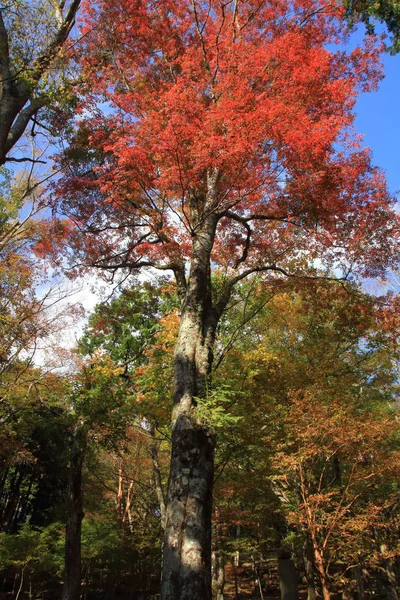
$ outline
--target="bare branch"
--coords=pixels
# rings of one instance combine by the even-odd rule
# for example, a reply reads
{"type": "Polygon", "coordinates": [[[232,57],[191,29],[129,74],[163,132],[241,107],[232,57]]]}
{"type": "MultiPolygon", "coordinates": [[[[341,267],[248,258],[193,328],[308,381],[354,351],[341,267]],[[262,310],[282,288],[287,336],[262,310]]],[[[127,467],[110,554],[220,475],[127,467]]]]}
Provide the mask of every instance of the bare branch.
{"type": "Polygon", "coordinates": [[[34,159],[27,157],[17,158],[11,157],[7,157],[6,160],[6,162],[14,162],[19,163],[24,162],[22,163],[29,162],[34,163],[47,164],[47,162],[39,159],[34,159]]]}
{"type": "Polygon", "coordinates": [[[80,5],[81,0],[73,0],[64,19],[63,19],[62,23],[54,37],[42,54],[36,59],[32,72],[33,79],[37,82],[48,68],[61,49],[64,43],[67,39],[72,28],[75,22],[75,18],[80,5]]]}
{"type": "Polygon", "coordinates": [[[8,134],[5,149],[6,153],[9,152],[22,136],[30,120],[38,111],[41,108],[45,105],[47,100],[43,98],[37,98],[32,100],[28,106],[20,111],[17,117],[8,134]]]}

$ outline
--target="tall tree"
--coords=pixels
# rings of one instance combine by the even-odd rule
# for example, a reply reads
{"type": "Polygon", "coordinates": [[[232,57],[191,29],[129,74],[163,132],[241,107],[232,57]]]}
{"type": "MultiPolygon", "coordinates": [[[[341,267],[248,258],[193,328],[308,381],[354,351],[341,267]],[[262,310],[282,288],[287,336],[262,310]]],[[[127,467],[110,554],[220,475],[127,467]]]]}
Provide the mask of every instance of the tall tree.
{"type": "Polygon", "coordinates": [[[340,11],[329,2],[303,0],[270,2],[171,0],[160,2],[132,0],[87,3],[84,13],[82,67],[86,81],[81,124],[64,158],[67,174],[58,187],[59,207],[77,227],[70,235],[80,267],[94,266],[114,276],[119,269],[127,276],[147,267],[174,272],[181,301],[180,326],[175,352],[174,405],[172,420],[172,452],[168,491],[162,591],[162,600],[208,600],[211,596],[211,511],[215,438],[196,412],[197,400],[208,395],[216,329],[236,284],[257,271],[273,282],[285,277],[314,277],[313,260],[327,267],[376,275],[392,258],[397,227],[382,174],[370,165],[370,156],[349,133],[356,90],[374,88],[380,76],[377,51],[371,42],[346,55],[330,45],[341,37],[340,11]],[[217,265],[223,275],[214,287],[211,275],[217,265]]]}

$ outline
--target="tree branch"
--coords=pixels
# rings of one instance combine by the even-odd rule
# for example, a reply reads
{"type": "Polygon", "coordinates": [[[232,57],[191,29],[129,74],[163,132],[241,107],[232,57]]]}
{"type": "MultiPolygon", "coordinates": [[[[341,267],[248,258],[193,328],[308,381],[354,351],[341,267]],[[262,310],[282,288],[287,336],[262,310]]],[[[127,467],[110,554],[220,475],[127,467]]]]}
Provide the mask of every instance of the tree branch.
{"type": "Polygon", "coordinates": [[[34,159],[26,157],[19,158],[7,157],[6,160],[6,162],[14,162],[19,163],[24,162],[38,163],[43,164],[47,164],[46,161],[45,161],[38,159],[34,159]]]}
{"type": "Polygon", "coordinates": [[[250,245],[252,231],[246,219],[244,219],[238,215],[229,211],[228,211],[225,216],[230,218],[242,224],[247,230],[247,234],[244,248],[243,249],[242,256],[236,261],[235,268],[237,268],[241,263],[245,262],[247,258],[250,245]]]}
{"type": "Polygon", "coordinates": [[[37,83],[43,74],[48,68],[52,61],[61,49],[69,34],[75,22],[75,17],[80,6],[81,0],[73,0],[64,19],[63,19],[62,23],[54,37],[42,54],[36,59],[32,71],[32,77],[37,83]]]}
{"type": "Polygon", "coordinates": [[[8,134],[6,144],[6,153],[9,152],[22,136],[26,128],[29,121],[38,111],[41,108],[45,105],[47,100],[44,98],[37,98],[32,100],[28,106],[20,111],[16,120],[12,126],[8,134]]]}
{"type": "Polygon", "coordinates": [[[8,33],[3,20],[2,12],[0,8],[0,74],[3,85],[11,80],[11,76],[9,62],[9,42],[8,33]]]}

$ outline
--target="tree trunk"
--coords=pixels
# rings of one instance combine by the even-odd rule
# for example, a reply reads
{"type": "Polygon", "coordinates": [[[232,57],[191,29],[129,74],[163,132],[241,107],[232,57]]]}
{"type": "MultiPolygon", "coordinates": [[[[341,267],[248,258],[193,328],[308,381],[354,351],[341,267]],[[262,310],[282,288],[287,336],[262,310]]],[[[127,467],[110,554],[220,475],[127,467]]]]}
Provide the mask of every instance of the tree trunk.
{"type": "Polygon", "coordinates": [[[128,487],[127,493],[125,510],[124,515],[122,521],[124,524],[127,520],[130,532],[133,533],[132,523],[131,508],[131,502],[132,504],[131,496],[133,488],[134,483],[135,482],[131,481],[128,487]]]}
{"type": "Polygon", "coordinates": [[[13,527],[21,496],[20,490],[24,479],[26,470],[24,466],[17,467],[16,472],[11,484],[4,512],[2,527],[2,530],[8,533],[13,533],[13,527]]]}
{"type": "Polygon", "coordinates": [[[315,588],[314,571],[314,565],[312,557],[312,549],[309,540],[304,543],[303,550],[303,554],[305,571],[308,591],[307,600],[316,600],[317,596],[315,588]]]}
{"type": "Polygon", "coordinates": [[[196,368],[191,359],[178,351],[176,361],[176,382],[181,399],[174,408],[172,438],[172,450],[166,512],[166,523],[163,560],[162,600],[211,600],[211,526],[212,492],[214,461],[214,439],[203,424],[199,424],[193,399],[201,392],[196,384],[196,368]]]}
{"type": "Polygon", "coordinates": [[[3,84],[0,99],[0,166],[5,164],[6,160],[6,156],[11,147],[9,139],[12,126],[16,118],[28,101],[28,94],[21,91],[21,86],[16,85],[14,81],[12,80],[3,84]]]}
{"type": "MultiPolygon", "coordinates": [[[[3,18],[2,11],[0,11],[0,166],[6,162],[7,154],[17,143],[23,135],[30,120],[49,100],[44,93],[37,93],[40,80],[49,70],[53,61],[59,54],[60,50],[66,41],[75,22],[75,17],[80,5],[80,0],[72,0],[65,15],[58,24],[58,30],[49,39],[47,46],[35,56],[30,56],[33,66],[29,70],[29,84],[24,78],[24,71],[13,72],[12,63],[12,49],[10,54],[9,32],[3,18]]],[[[65,1],[59,4],[65,5],[65,1]]]]}
{"type": "Polygon", "coordinates": [[[165,500],[160,467],[158,454],[159,448],[159,443],[156,438],[155,432],[155,428],[153,426],[150,432],[153,438],[153,442],[151,446],[151,452],[153,467],[153,480],[159,506],[160,512],[160,519],[162,530],[166,529],[165,528],[166,520],[166,513],[165,500]]]}
{"type": "Polygon", "coordinates": [[[123,476],[122,467],[120,466],[118,470],[118,490],[117,494],[116,505],[117,513],[120,519],[122,520],[123,514],[123,476]]]}
{"type": "Polygon", "coordinates": [[[315,564],[320,580],[322,590],[323,600],[331,600],[331,596],[328,585],[328,580],[327,575],[325,569],[324,560],[322,552],[317,546],[315,541],[315,537],[313,535],[313,540],[314,554],[315,564]]]}
{"type": "Polygon", "coordinates": [[[224,600],[225,573],[225,564],[223,552],[220,550],[213,553],[213,563],[212,582],[213,600],[224,600]]]}
{"type": "Polygon", "coordinates": [[[19,588],[15,597],[15,600],[19,600],[19,597],[21,593],[23,587],[24,579],[24,572],[27,566],[26,564],[21,568],[20,583],[19,588]]]}
{"type": "Polygon", "coordinates": [[[214,438],[206,423],[201,422],[196,410],[197,399],[206,397],[212,363],[212,353],[218,317],[211,304],[210,256],[217,222],[216,216],[212,215],[203,219],[194,239],[192,262],[185,295],[174,361],[174,407],[172,419],[172,446],[166,510],[166,523],[163,556],[162,591],[161,600],[211,600],[211,523],[214,464],[214,438]]]}
{"type": "Polygon", "coordinates": [[[281,596],[281,600],[298,600],[297,581],[297,574],[295,565],[291,557],[289,552],[281,551],[278,558],[278,567],[279,577],[281,596]]]}
{"type": "Polygon", "coordinates": [[[235,600],[239,600],[240,595],[239,594],[239,587],[238,580],[237,567],[235,558],[231,559],[232,570],[234,578],[234,580],[235,600]]]}
{"type": "Polygon", "coordinates": [[[216,511],[216,521],[212,544],[213,548],[212,553],[212,594],[213,600],[224,600],[225,572],[225,555],[220,540],[220,535],[218,519],[218,511],[216,511]]]}
{"type": "Polygon", "coordinates": [[[392,561],[388,559],[384,559],[384,565],[385,581],[384,585],[386,589],[386,596],[388,600],[399,600],[398,588],[397,586],[396,577],[392,561]]]}
{"type": "Polygon", "coordinates": [[[356,566],[354,569],[354,575],[356,583],[357,595],[357,600],[364,600],[365,596],[364,584],[362,570],[360,566],[356,566]]]}
{"type": "Polygon", "coordinates": [[[85,434],[82,426],[78,426],[75,432],[73,442],[71,459],[69,485],[67,503],[66,539],[65,554],[65,579],[62,594],[62,600],[79,600],[81,589],[81,526],[83,515],[82,469],[85,455],[85,434]]]}

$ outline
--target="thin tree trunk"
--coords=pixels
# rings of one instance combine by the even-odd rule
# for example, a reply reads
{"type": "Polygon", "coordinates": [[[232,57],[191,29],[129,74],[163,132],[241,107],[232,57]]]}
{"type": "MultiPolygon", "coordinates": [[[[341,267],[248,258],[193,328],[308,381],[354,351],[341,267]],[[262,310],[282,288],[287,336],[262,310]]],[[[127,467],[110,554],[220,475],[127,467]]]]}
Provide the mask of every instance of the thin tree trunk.
{"type": "Polygon", "coordinates": [[[394,566],[391,560],[387,556],[387,544],[380,538],[380,534],[375,529],[374,536],[381,555],[381,566],[383,567],[380,572],[377,582],[383,596],[389,600],[399,600],[398,588],[394,566]]]}
{"type": "Polygon", "coordinates": [[[313,568],[313,563],[311,559],[307,558],[306,561],[306,570],[307,576],[306,574],[307,582],[307,600],[316,600],[317,596],[314,579],[313,568]]]}
{"type": "Polygon", "coordinates": [[[212,566],[212,592],[213,600],[224,600],[225,573],[225,557],[223,549],[221,546],[220,540],[218,518],[218,511],[216,511],[216,518],[217,520],[215,528],[215,534],[213,537],[212,566]]]}
{"type": "Polygon", "coordinates": [[[134,483],[135,482],[131,481],[128,487],[127,494],[126,505],[124,515],[122,521],[124,524],[128,519],[128,524],[130,532],[133,533],[132,523],[131,508],[131,495],[133,488],[134,483]]]}
{"type": "Polygon", "coordinates": [[[21,496],[20,491],[23,480],[25,476],[25,468],[21,466],[18,470],[18,476],[13,479],[12,485],[4,512],[3,523],[3,530],[8,533],[13,533],[12,528],[15,520],[16,512],[17,512],[21,496]]]}
{"type": "Polygon", "coordinates": [[[13,582],[12,591],[11,590],[12,595],[14,595],[16,584],[18,576],[18,572],[16,572],[14,578],[13,582]]]}
{"type": "Polygon", "coordinates": [[[362,574],[362,570],[360,566],[358,566],[354,568],[354,574],[357,587],[357,600],[364,600],[365,596],[364,583],[362,574]]]}
{"type": "Polygon", "coordinates": [[[233,574],[234,576],[234,582],[235,596],[235,600],[239,600],[239,589],[237,573],[236,557],[231,560],[233,574]]]}
{"type": "Polygon", "coordinates": [[[26,515],[28,507],[29,500],[33,484],[35,480],[35,474],[34,472],[31,476],[26,494],[24,495],[23,508],[21,511],[19,521],[24,523],[26,515]]]}
{"type": "Polygon", "coordinates": [[[327,577],[322,553],[315,543],[315,541],[313,538],[314,551],[315,565],[319,575],[322,590],[323,600],[331,600],[331,597],[328,585],[328,581],[327,577]]]}
{"type": "Polygon", "coordinates": [[[261,600],[264,600],[264,596],[263,594],[261,578],[258,570],[256,564],[254,556],[252,558],[252,566],[254,577],[254,595],[257,596],[259,595],[261,600]]]}
{"type": "Polygon", "coordinates": [[[24,579],[24,572],[27,566],[28,565],[24,565],[21,571],[20,583],[19,588],[15,597],[15,600],[18,600],[21,592],[22,590],[24,579]]]}
{"type": "Polygon", "coordinates": [[[399,600],[398,588],[397,586],[396,577],[392,562],[390,559],[384,558],[384,564],[385,582],[386,592],[388,600],[399,600]]]}
{"type": "Polygon", "coordinates": [[[2,477],[1,483],[0,486],[0,500],[2,500],[5,486],[9,472],[9,468],[7,466],[4,471],[2,477]]]}
{"type": "Polygon", "coordinates": [[[166,510],[164,492],[162,482],[161,472],[158,455],[159,443],[155,436],[155,430],[153,426],[151,430],[151,434],[153,437],[153,442],[151,446],[151,452],[153,467],[153,477],[154,485],[160,510],[161,524],[162,529],[165,530],[166,518],[166,510]]]}
{"type": "Polygon", "coordinates": [[[122,518],[123,512],[123,476],[122,467],[120,466],[118,470],[118,491],[117,495],[116,504],[117,512],[120,518],[122,518]]]}
{"type": "Polygon", "coordinates": [[[316,600],[317,595],[315,590],[314,569],[314,565],[312,557],[312,553],[311,544],[308,538],[303,547],[303,554],[305,571],[308,591],[307,600],[316,600]]]}
{"type": "Polygon", "coordinates": [[[65,579],[62,594],[62,600],[79,600],[81,589],[81,525],[84,514],[83,509],[82,473],[85,451],[85,434],[82,426],[79,425],[75,432],[73,443],[70,468],[70,477],[67,504],[66,540],[65,553],[65,579]]]}

